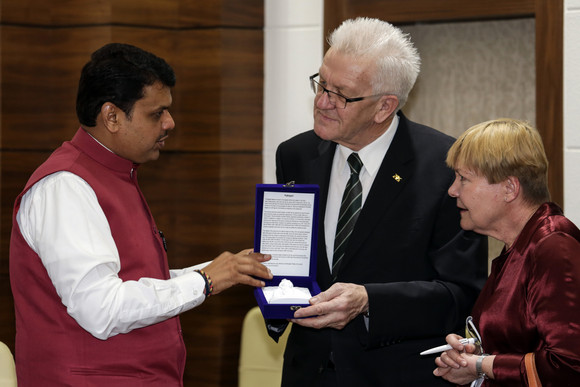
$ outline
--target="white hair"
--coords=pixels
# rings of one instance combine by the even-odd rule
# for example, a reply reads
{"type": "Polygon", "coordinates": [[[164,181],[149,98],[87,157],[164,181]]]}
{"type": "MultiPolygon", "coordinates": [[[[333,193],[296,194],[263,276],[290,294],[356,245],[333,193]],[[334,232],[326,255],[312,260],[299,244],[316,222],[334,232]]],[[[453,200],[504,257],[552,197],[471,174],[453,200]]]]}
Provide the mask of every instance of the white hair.
{"type": "Polygon", "coordinates": [[[374,61],[376,71],[373,77],[373,89],[376,94],[387,93],[396,95],[399,100],[399,109],[406,103],[409,93],[413,87],[420,70],[420,57],[409,36],[393,25],[378,19],[359,17],[360,18],[346,20],[336,29],[332,32],[328,39],[328,43],[334,51],[361,59],[374,61]]]}

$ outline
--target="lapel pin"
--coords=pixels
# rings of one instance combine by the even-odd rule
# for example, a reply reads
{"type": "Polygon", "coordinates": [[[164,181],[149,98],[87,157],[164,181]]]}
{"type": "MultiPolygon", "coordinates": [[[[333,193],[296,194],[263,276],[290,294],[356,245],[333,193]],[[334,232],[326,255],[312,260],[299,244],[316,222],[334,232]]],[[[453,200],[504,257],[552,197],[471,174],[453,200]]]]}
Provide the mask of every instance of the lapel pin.
{"type": "Polygon", "coordinates": [[[394,180],[395,179],[398,183],[399,182],[403,179],[397,174],[396,174],[392,176],[394,180]]]}

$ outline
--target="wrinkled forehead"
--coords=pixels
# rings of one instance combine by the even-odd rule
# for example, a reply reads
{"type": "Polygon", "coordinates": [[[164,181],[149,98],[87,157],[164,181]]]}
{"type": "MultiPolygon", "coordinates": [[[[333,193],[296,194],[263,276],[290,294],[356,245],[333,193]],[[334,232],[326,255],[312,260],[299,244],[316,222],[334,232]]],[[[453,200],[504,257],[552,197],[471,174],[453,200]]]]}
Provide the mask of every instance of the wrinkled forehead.
{"type": "Polygon", "coordinates": [[[325,55],[319,71],[321,77],[328,85],[336,87],[338,89],[345,90],[349,89],[354,90],[371,86],[375,67],[372,61],[340,52],[330,48],[325,55]]]}

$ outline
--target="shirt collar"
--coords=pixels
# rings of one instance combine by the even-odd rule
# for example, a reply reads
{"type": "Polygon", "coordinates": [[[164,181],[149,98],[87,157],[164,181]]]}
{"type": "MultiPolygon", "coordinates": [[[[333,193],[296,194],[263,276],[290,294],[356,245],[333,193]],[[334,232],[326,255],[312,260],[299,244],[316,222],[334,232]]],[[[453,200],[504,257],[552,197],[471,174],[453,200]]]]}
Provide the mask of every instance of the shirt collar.
{"type": "MultiPolygon", "coordinates": [[[[367,145],[357,152],[363,164],[363,168],[361,171],[361,175],[365,170],[371,177],[375,177],[391,144],[397,129],[399,122],[399,117],[396,113],[388,129],[379,137],[371,143],[367,145]]],[[[346,147],[339,144],[338,147],[338,152],[340,160],[338,166],[340,171],[348,170],[347,159],[353,151],[346,147]]]]}

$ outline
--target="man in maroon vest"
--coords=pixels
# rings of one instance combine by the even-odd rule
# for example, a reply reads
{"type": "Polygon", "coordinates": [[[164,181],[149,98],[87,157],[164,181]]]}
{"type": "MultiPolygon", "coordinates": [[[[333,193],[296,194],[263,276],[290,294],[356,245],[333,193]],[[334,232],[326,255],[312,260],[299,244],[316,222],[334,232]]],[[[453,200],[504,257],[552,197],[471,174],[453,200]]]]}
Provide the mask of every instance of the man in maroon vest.
{"type": "Polygon", "coordinates": [[[180,270],[169,270],[162,232],[158,230],[137,181],[137,169],[140,164],[158,158],[174,122],[168,110],[172,102],[171,88],[175,83],[175,73],[164,60],[136,47],[123,44],[109,44],[96,51],[82,70],[77,97],[77,112],[81,125],[73,139],[56,150],[33,174],[15,202],[10,250],[10,275],[16,314],[16,362],[19,387],[58,386],[182,386],[185,352],[178,315],[199,305],[211,294],[216,294],[236,284],[263,286],[263,282],[254,277],[271,278],[269,270],[262,263],[271,257],[246,250],[234,255],[226,251],[209,263],[180,270]]]}

